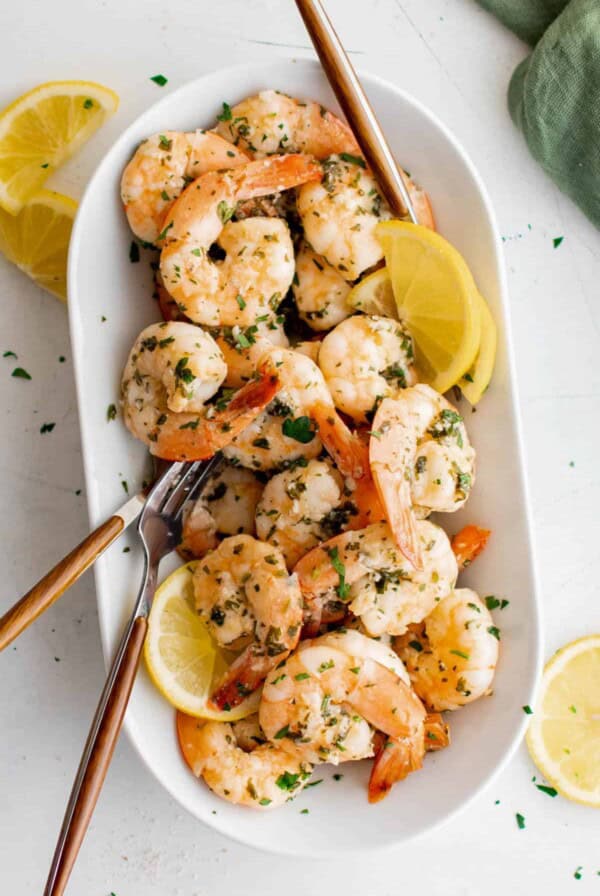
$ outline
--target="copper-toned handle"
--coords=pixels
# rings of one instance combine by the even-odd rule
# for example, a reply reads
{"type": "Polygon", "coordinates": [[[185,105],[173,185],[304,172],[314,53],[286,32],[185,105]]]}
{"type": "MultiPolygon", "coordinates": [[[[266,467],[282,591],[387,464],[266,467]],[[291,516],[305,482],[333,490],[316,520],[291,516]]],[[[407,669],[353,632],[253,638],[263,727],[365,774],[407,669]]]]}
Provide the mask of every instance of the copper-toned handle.
{"type": "Polygon", "coordinates": [[[48,573],[23,597],[0,618],[0,651],[9,644],[45,610],[55,602],[82,574],[115,539],[124,529],[124,520],[119,516],[113,516],[89,535],[48,573]]]}
{"type": "Polygon", "coordinates": [[[414,223],[418,223],[404,180],[366,95],[336,33],[319,0],[296,0],[296,3],[331,86],[365,157],[392,211],[396,216],[404,217],[408,214],[414,223]]]}
{"type": "Polygon", "coordinates": [[[97,801],[115,748],[134,682],[147,629],[147,619],[141,615],[134,620],[114,680],[109,682],[110,691],[105,706],[100,702],[100,716],[94,720],[73,792],[75,801],[65,818],[59,839],[59,846],[43,896],[61,896],[64,891],[97,801]]]}

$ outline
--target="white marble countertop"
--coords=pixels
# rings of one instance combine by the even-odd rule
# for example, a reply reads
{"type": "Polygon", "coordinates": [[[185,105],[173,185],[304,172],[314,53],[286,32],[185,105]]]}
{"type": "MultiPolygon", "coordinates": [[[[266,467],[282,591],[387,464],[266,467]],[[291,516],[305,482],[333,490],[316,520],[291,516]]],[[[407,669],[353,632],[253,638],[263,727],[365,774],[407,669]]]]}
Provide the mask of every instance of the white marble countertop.
{"type": "MultiPolygon", "coordinates": [[[[357,65],[403,86],[435,111],[464,144],[489,188],[504,235],[527,458],[545,622],[547,655],[568,640],[600,629],[598,603],[600,470],[598,462],[600,379],[600,235],[538,169],[509,118],[504,97],[509,76],[527,48],[469,0],[373,0],[369,5],[329,0],[327,7],[357,65]],[[553,249],[553,237],[565,238],[553,249]]],[[[119,745],[68,892],[74,896],[217,896],[246,891],[267,895],[340,892],[352,896],[380,896],[418,890],[434,896],[546,892],[600,893],[597,812],[540,794],[531,781],[535,771],[523,746],[507,769],[468,810],[439,831],[401,850],[371,857],[306,863],[259,854],[226,840],[184,813],[142,766],[124,737],[119,745]],[[526,829],[517,829],[515,812],[525,815],[526,829]]],[[[106,147],[126,125],[162,93],[148,78],[160,71],[170,79],[164,92],[218,66],[288,54],[313,55],[292,0],[173,0],[166,2],[126,0],[22,0],[3,9],[3,50],[0,107],[41,81],[60,78],[94,79],[112,87],[121,95],[121,110],[51,185],[77,197],[106,147]]],[[[87,526],[75,396],[65,309],[0,258],[0,351],[13,350],[32,381],[11,378],[14,360],[1,358],[0,401],[6,425],[0,444],[2,607],[8,606],[79,539],[87,526]],[[56,424],[52,432],[39,433],[48,421],[56,424]]],[[[92,578],[87,576],[2,657],[0,848],[0,892],[17,896],[41,893],[64,807],[103,674],[92,578]]]]}

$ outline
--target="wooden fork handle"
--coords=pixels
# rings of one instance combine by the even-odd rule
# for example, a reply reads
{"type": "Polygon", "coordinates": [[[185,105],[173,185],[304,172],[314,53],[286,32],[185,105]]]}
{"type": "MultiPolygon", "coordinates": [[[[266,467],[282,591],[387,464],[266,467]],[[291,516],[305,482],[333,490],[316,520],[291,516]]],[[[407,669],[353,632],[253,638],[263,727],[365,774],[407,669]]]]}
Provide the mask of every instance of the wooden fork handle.
{"type": "Polygon", "coordinates": [[[133,622],[114,680],[107,683],[108,693],[103,693],[97,714],[92,725],[83,758],[71,797],[73,804],[69,803],[44,896],[62,896],[79,851],[102,787],[119,735],[135,678],[147,630],[147,619],[140,615],[133,622]]]}
{"type": "Polygon", "coordinates": [[[48,573],[23,597],[8,610],[0,619],[0,652],[8,645],[43,612],[59,598],[118,536],[123,530],[125,523],[121,516],[114,515],[89,535],[48,573]]]}

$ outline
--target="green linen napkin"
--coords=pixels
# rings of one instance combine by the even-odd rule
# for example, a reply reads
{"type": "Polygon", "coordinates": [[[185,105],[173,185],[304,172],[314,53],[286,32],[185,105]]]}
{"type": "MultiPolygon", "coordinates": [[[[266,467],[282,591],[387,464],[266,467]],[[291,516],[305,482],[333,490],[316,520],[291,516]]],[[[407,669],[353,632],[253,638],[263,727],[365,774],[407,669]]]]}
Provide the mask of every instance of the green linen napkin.
{"type": "Polygon", "coordinates": [[[577,203],[596,226],[600,228],[600,0],[478,0],[481,6],[493,13],[521,38],[534,46],[533,52],[514,71],[508,90],[508,103],[511,116],[523,133],[532,154],[559,187],[577,203]]]}

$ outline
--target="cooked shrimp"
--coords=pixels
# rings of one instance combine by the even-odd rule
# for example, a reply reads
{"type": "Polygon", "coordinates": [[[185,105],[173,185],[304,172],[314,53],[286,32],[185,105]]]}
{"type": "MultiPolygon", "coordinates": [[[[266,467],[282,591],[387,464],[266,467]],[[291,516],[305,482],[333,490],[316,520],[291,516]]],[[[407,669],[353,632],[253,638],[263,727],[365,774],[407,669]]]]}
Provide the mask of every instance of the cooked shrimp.
{"type": "Polygon", "coordinates": [[[196,179],[183,191],[165,219],[163,248],[161,253],[160,268],[164,285],[189,319],[207,326],[253,327],[258,319],[275,320],[277,308],[291,284],[294,274],[294,258],[292,242],[286,222],[278,218],[256,217],[234,222],[230,221],[239,200],[288,188],[320,176],[319,166],[306,156],[289,155],[255,161],[231,170],[207,173],[196,179]],[[221,262],[213,261],[208,250],[216,242],[227,255],[221,262]]]}
{"type": "MultiPolygon", "coordinates": [[[[313,249],[325,258],[346,280],[353,281],[383,258],[383,250],[375,235],[375,228],[378,222],[391,217],[391,212],[362,156],[351,152],[336,153],[322,160],[323,176],[321,183],[306,183],[297,190],[297,209],[303,225],[306,239],[313,249]]],[[[433,216],[427,195],[417,187],[409,177],[404,177],[419,223],[434,229],[433,216]]]]}
{"type": "Polygon", "coordinates": [[[346,300],[351,288],[347,281],[322,256],[318,255],[304,242],[296,254],[296,273],[293,284],[293,294],[300,317],[315,331],[328,330],[337,325],[351,314],[352,310],[347,304],[346,300]]]}
{"type": "Polygon", "coordinates": [[[262,373],[260,379],[245,386],[221,409],[204,405],[215,395],[226,375],[226,367],[221,352],[211,336],[200,328],[184,322],[165,322],[148,326],[138,337],[131,351],[122,377],[121,400],[125,422],[133,435],[143,441],[154,455],[170,460],[187,460],[208,458],[226,444],[261,412],[277,392],[277,377],[272,372],[262,373]]]}
{"type": "Polygon", "coordinates": [[[362,530],[346,532],[331,539],[304,556],[295,567],[302,592],[309,607],[318,614],[320,606],[338,599],[346,603],[371,636],[404,633],[410,624],[423,620],[440,600],[446,597],[454,587],[458,572],[456,560],[445,532],[428,520],[416,522],[417,536],[424,560],[423,569],[417,570],[397,548],[387,523],[376,523],[362,530]]]}
{"type": "Polygon", "coordinates": [[[414,767],[418,769],[424,749],[424,729],[425,709],[410,688],[404,667],[393,660],[393,651],[354,630],[326,634],[314,640],[303,641],[285,663],[270,672],[265,683],[259,707],[259,718],[262,729],[268,738],[313,763],[325,761],[336,764],[373,755],[373,728],[395,739],[404,739],[417,745],[414,767]]]}
{"type": "Polygon", "coordinates": [[[264,487],[251,471],[241,468],[226,466],[208,480],[200,497],[194,501],[188,501],[184,509],[184,518],[181,544],[177,550],[186,559],[201,557],[208,551],[214,549],[223,537],[239,534],[253,535],[255,531],[254,519],[257,505],[264,487]]]}
{"type": "Polygon", "coordinates": [[[257,809],[276,809],[302,790],[312,774],[312,765],[298,755],[294,756],[292,751],[283,749],[270,743],[255,744],[252,749],[244,733],[240,734],[239,722],[234,725],[225,722],[211,721],[206,722],[177,712],[177,730],[180,749],[187,764],[196,777],[202,777],[208,786],[215,794],[232,803],[257,809]]]}
{"type": "Polygon", "coordinates": [[[434,711],[453,710],[490,693],[499,653],[499,633],[487,608],[475,592],[469,589],[457,589],[437,605],[421,625],[395,640],[394,647],[405,663],[415,691],[427,706],[434,711]]]}
{"type": "Polygon", "coordinates": [[[372,474],[389,522],[400,548],[416,566],[421,562],[415,536],[414,515],[422,516],[434,511],[451,512],[463,506],[467,499],[475,477],[475,452],[470,444],[462,417],[448,401],[427,385],[419,384],[399,392],[395,399],[384,399],[373,420],[370,444],[370,463],[372,474]]]}
{"type": "Polygon", "coordinates": [[[302,102],[276,90],[265,90],[256,95],[246,98],[231,108],[224,104],[216,131],[224,138],[258,158],[276,153],[305,153],[321,159],[338,152],[358,152],[358,147],[349,126],[317,102],[302,102]]]}
{"type": "Polygon", "coordinates": [[[123,173],[121,183],[121,196],[130,227],[138,238],[149,243],[157,242],[169,210],[188,182],[208,171],[236,167],[248,162],[248,155],[215,133],[199,130],[189,133],[169,131],[151,136],[140,144],[123,173]]]}
{"type": "Polygon", "coordinates": [[[194,572],[194,586],[196,606],[218,644],[231,649],[244,647],[243,651],[231,665],[212,698],[213,704],[220,708],[236,705],[257,688],[270,669],[284,658],[298,642],[302,620],[302,599],[296,576],[288,574],[283,556],[278,549],[243,534],[227,538],[214,550],[205,556],[194,572]]]}
{"type": "Polygon", "coordinates": [[[276,474],[267,484],[256,508],[256,530],[259,538],[281,549],[289,568],[293,567],[300,558],[321,541],[338,533],[355,510],[345,493],[343,478],[328,459],[324,461],[313,459],[304,467],[299,467],[276,474]]]}
{"type": "Polygon", "coordinates": [[[357,440],[338,415],[320,370],[310,358],[299,352],[271,346],[263,342],[253,346],[252,358],[259,365],[266,365],[276,373],[281,385],[276,401],[227,448],[226,455],[242,465],[252,469],[269,470],[308,460],[319,455],[324,445],[344,475],[363,475],[364,452],[358,448],[357,440]]]}
{"type": "Polygon", "coordinates": [[[344,320],[325,336],[319,351],[319,366],[327,383],[336,406],[359,423],[371,422],[374,412],[382,398],[397,396],[402,390],[416,381],[413,363],[414,356],[411,337],[400,322],[384,317],[358,314],[344,320]]]}
{"type": "Polygon", "coordinates": [[[307,240],[315,252],[320,253],[348,282],[357,279],[362,272],[379,262],[383,257],[383,251],[374,231],[379,221],[390,217],[390,212],[379,191],[375,180],[367,170],[362,157],[345,154],[332,155],[322,163],[323,171],[322,183],[304,184],[298,191],[297,206],[307,240]]]}

